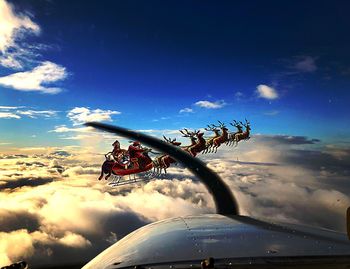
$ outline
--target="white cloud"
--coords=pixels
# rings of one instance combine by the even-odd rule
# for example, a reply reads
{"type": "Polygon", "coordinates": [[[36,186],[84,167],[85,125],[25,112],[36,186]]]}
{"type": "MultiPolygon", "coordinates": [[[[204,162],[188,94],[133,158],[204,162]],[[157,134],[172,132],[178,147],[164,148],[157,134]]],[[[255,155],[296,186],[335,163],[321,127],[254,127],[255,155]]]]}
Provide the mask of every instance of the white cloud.
{"type": "Polygon", "coordinates": [[[23,115],[24,116],[35,119],[40,117],[49,118],[54,117],[57,115],[57,111],[49,110],[30,110],[32,109],[25,110],[21,110],[22,107],[21,107],[0,106],[0,118],[11,119],[21,119],[23,115]]]}
{"type": "Polygon", "coordinates": [[[95,136],[87,135],[80,134],[80,135],[65,137],[60,137],[60,139],[67,140],[80,140],[87,139],[91,138],[91,139],[95,138],[95,136]]]}
{"type": "Polygon", "coordinates": [[[31,118],[43,117],[48,118],[53,117],[57,115],[57,111],[49,110],[40,111],[32,110],[28,110],[20,111],[21,110],[17,111],[17,114],[23,115],[27,116],[31,118]]]}
{"type": "Polygon", "coordinates": [[[6,51],[6,53],[1,56],[0,57],[0,65],[4,67],[18,70],[24,68],[26,62],[31,63],[33,62],[33,59],[40,55],[37,51],[36,53],[37,48],[33,48],[25,43],[23,43],[21,48],[18,44],[17,44],[12,47],[11,46],[11,50],[6,51]]]}
{"type": "Polygon", "coordinates": [[[59,239],[58,241],[64,245],[65,245],[69,247],[78,248],[89,246],[91,246],[91,242],[83,237],[81,235],[70,232],[66,232],[65,236],[59,239]]]}
{"type": "Polygon", "coordinates": [[[236,97],[234,98],[238,101],[239,101],[244,97],[244,93],[243,93],[239,91],[237,91],[234,96],[236,97]]]}
{"type": "Polygon", "coordinates": [[[0,77],[0,85],[11,88],[21,91],[36,91],[51,94],[55,94],[61,91],[61,89],[56,87],[49,87],[45,85],[67,78],[67,73],[65,68],[52,62],[46,61],[41,64],[30,71],[20,72],[15,73],[4,77],[0,77]]]}
{"type": "Polygon", "coordinates": [[[257,86],[257,91],[258,97],[267,99],[271,100],[276,99],[279,97],[278,92],[273,88],[262,84],[257,86]]]}
{"type": "Polygon", "coordinates": [[[168,135],[170,135],[179,134],[179,130],[175,129],[138,129],[140,130],[136,130],[136,131],[144,133],[149,133],[147,134],[153,135],[153,134],[157,136],[168,135]]]}
{"type": "Polygon", "coordinates": [[[181,113],[193,113],[194,112],[193,109],[189,108],[186,108],[182,109],[178,112],[181,113]]]}
{"type": "Polygon", "coordinates": [[[73,125],[77,125],[82,124],[86,122],[91,122],[112,121],[112,120],[111,116],[120,114],[122,113],[118,111],[106,110],[98,109],[92,110],[86,107],[75,107],[75,108],[69,111],[67,115],[67,116],[73,123],[73,125]]]}
{"type": "Polygon", "coordinates": [[[27,230],[22,229],[8,233],[0,232],[0,266],[8,265],[19,258],[27,257],[32,255],[34,251],[32,240],[27,231],[27,230]],[[14,245],[17,248],[13,248],[14,245]]]}
{"type": "Polygon", "coordinates": [[[1,52],[3,52],[14,44],[16,38],[19,38],[24,35],[29,33],[40,34],[40,27],[35,23],[27,16],[19,15],[14,14],[12,6],[4,0],[0,0],[0,48],[1,52]]]}
{"type": "Polygon", "coordinates": [[[54,130],[48,131],[51,132],[62,133],[73,132],[90,133],[94,131],[95,130],[91,127],[86,127],[74,128],[70,128],[65,125],[58,125],[60,126],[55,126],[54,130]]]}
{"type": "MultiPolygon", "coordinates": [[[[92,151],[85,148],[67,147],[63,148],[44,148],[34,152],[26,149],[17,149],[23,154],[23,150],[30,155],[0,155],[1,176],[0,189],[0,225],[6,232],[0,232],[0,267],[23,258],[35,267],[35,262],[57,264],[62,262],[63,253],[68,260],[83,256],[88,258],[111,243],[109,239],[120,239],[129,232],[149,222],[171,217],[214,212],[214,204],[204,185],[197,182],[187,169],[172,166],[166,179],[155,179],[146,183],[121,187],[117,189],[107,186],[105,181],[97,181],[100,166],[104,159],[100,151],[92,151]],[[42,252],[42,249],[51,249],[50,253],[42,252]],[[54,154],[61,150],[67,154],[54,154]],[[56,169],[63,169],[59,174],[56,169]]],[[[269,218],[275,221],[293,222],[345,231],[344,214],[350,202],[348,195],[349,191],[348,179],[350,150],[341,148],[342,152],[334,156],[323,151],[295,150],[295,145],[307,145],[314,141],[304,137],[280,136],[264,136],[260,135],[240,144],[237,148],[221,146],[217,154],[199,156],[208,162],[208,166],[219,173],[233,192],[239,203],[240,213],[259,218],[269,218]],[[235,161],[237,155],[241,161],[235,161]]],[[[327,147],[332,151],[339,148],[327,147]]]]}
{"type": "Polygon", "coordinates": [[[13,69],[19,70],[27,68],[27,71],[14,73],[0,78],[0,86],[6,87],[21,91],[33,91],[51,94],[56,94],[62,90],[58,87],[54,87],[47,85],[66,78],[67,74],[65,68],[49,61],[42,62],[37,60],[41,55],[39,51],[54,47],[51,45],[39,44],[32,41],[27,43],[26,39],[31,35],[40,35],[40,26],[31,20],[32,15],[28,12],[22,14],[16,13],[14,8],[11,4],[4,0],[0,0],[0,66],[13,69]],[[34,62],[37,67],[33,68],[34,62]],[[28,70],[28,67],[33,69],[28,70]]]}
{"type": "Polygon", "coordinates": [[[195,105],[203,108],[210,109],[216,109],[224,107],[227,104],[223,101],[225,100],[220,100],[213,102],[212,102],[205,100],[201,100],[203,101],[199,101],[195,103],[195,105]]]}
{"type": "MultiPolygon", "coordinates": [[[[59,137],[59,139],[64,140],[80,140],[80,142],[85,143],[90,143],[95,144],[95,148],[96,147],[104,141],[109,141],[117,139],[121,140],[121,144],[124,139],[124,138],[104,132],[100,132],[95,129],[96,128],[88,127],[69,127],[65,125],[54,126],[56,127],[52,130],[48,131],[48,132],[53,133],[57,133],[59,137]]],[[[77,124],[72,124],[75,125],[79,125],[77,124]]]]}
{"type": "Polygon", "coordinates": [[[0,110],[4,110],[9,111],[7,110],[12,110],[17,109],[22,107],[8,106],[0,106],[0,110]]]}
{"type": "Polygon", "coordinates": [[[17,69],[21,69],[22,67],[21,63],[16,59],[15,55],[11,53],[12,54],[8,54],[2,57],[0,57],[0,65],[8,68],[17,69]]]}
{"type": "Polygon", "coordinates": [[[0,112],[0,120],[1,118],[4,119],[20,119],[21,117],[13,113],[7,112],[0,112]]]}
{"type": "Polygon", "coordinates": [[[0,50],[1,54],[0,59],[0,64],[3,66],[17,69],[23,67],[21,61],[18,59],[25,55],[31,53],[25,49],[16,44],[25,37],[32,34],[37,35],[40,33],[40,26],[33,22],[29,16],[16,14],[15,15],[13,7],[9,3],[4,0],[0,0],[0,50]]]}
{"type": "Polygon", "coordinates": [[[306,73],[311,73],[317,70],[316,62],[316,58],[309,56],[302,56],[304,57],[300,57],[299,61],[295,63],[295,64],[293,67],[295,70],[306,73]]]}
{"type": "Polygon", "coordinates": [[[264,115],[271,116],[275,116],[279,114],[281,112],[277,110],[270,110],[272,111],[268,111],[264,113],[264,115]]]}

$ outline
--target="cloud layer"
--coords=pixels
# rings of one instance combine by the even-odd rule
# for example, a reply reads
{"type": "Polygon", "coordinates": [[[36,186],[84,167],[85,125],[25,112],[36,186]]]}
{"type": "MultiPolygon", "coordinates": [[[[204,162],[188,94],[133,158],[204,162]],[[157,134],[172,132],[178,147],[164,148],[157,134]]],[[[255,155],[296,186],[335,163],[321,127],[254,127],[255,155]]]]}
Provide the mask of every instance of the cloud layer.
{"type": "MultiPolygon", "coordinates": [[[[91,258],[108,246],[133,230],[147,223],[174,216],[214,212],[213,201],[202,184],[185,169],[178,166],[170,169],[167,177],[131,187],[127,186],[116,189],[97,179],[104,156],[100,153],[93,153],[92,149],[76,147],[64,148],[21,149],[21,154],[0,154],[0,228],[0,266],[24,258],[34,265],[54,263],[58,264],[64,261],[82,262],[81,257],[91,258]],[[20,247],[15,250],[9,246],[21,241],[20,247]]],[[[318,140],[300,136],[269,136],[257,135],[245,142],[241,142],[237,148],[221,146],[218,154],[201,155],[201,158],[225,180],[237,198],[241,213],[261,218],[305,224],[344,231],[345,227],[344,213],[350,202],[349,197],[345,194],[350,193],[350,186],[347,182],[350,172],[350,149],[339,148],[331,145],[315,149],[315,144],[319,144],[318,140]]]]}

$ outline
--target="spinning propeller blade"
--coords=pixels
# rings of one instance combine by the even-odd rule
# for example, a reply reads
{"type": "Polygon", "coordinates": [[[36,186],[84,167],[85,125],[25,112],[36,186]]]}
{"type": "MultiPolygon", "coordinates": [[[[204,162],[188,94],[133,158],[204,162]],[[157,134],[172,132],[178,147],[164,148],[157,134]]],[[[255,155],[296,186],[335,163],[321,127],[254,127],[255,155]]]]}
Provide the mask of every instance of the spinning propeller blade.
{"type": "Polygon", "coordinates": [[[346,222],[347,226],[347,234],[350,241],[350,206],[347,210],[347,217],[346,221],[347,223],[346,222]]]}

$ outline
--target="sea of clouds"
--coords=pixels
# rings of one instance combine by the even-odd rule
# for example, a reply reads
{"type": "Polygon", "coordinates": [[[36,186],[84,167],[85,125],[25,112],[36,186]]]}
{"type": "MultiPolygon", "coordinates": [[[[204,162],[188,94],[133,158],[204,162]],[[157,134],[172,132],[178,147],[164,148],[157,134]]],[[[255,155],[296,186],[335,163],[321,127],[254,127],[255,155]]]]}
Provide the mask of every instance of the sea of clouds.
{"type": "MultiPolygon", "coordinates": [[[[105,181],[97,181],[104,155],[77,147],[51,148],[38,151],[24,151],[19,154],[0,154],[0,266],[23,259],[33,265],[79,263],[87,261],[130,232],[148,223],[170,217],[215,212],[213,201],[203,185],[185,168],[179,165],[169,169],[166,177],[135,185],[116,188],[109,187],[105,181]]],[[[262,219],[267,219],[278,222],[289,222],[309,225],[345,232],[345,212],[350,203],[350,185],[349,181],[350,169],[350,148],[328,145],[317,140],[299,136],[272,136],[256,135],[248,141],[241,142],[237,147],[222,146],[217,153],[198,156],[220,175],[232,191],[239,203],[240,213],[262,219]]]]}

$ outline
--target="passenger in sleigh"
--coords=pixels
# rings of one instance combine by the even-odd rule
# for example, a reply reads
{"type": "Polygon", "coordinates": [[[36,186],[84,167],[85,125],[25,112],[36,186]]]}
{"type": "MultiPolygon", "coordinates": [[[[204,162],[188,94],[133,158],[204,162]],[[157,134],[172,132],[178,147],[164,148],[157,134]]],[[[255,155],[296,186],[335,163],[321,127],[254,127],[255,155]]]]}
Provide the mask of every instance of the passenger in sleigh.
{"type": "Polygon", "coordinates": [[[114,147],[112,153],[112,155],[114,159],[117,163],[125,166],[125,170],[126,168],[127,170],[128,162],[127,150],[123,149],[120,148],[120,143],[117,139],[112,145],[114,147]]]}
{"type": "Polygon", "coordinates": [[[143,169],[147,158],[143,153],[146,150],[142,148],[140,142],[136,141],[131,145],[129,146],[128,151],[132,165],[131,169],[143,169]]]}
{"type": "Polygon", "coordinates": [[[119,160],[120,156],[120,154],[124,153],[126,151],[120,148],[120,142],[117,140],[112,144],[113,148],[112,154],[114,158],[116,161],[119,160]]]}

